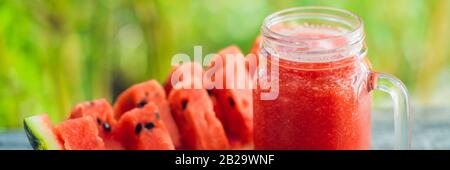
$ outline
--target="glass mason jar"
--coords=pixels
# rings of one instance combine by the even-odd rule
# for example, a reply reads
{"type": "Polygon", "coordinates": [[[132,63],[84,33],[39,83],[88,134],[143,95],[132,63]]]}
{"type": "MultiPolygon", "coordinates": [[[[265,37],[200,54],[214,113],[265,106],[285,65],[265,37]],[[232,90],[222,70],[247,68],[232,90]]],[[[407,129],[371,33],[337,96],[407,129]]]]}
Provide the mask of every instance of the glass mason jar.
{"type": "Polygon", "coordinates": [[[396,149],[410,149],[410,135],[409,108],[407,90],[400,80],[387,74],[372,71],[369,61],[366,57],[365,35],[361,18],[347,10],[325,7],[301,7],[279,11],[269,16],[265,19],[261,29],[262,37],[259,53],[259,65],[256,72],[257,88],[253,89],[254,131],[255,149],[370,149],[371,133],[371,90],[380,90],[390,94],[394,103],[396,149]],[[274,92],[269,95],[264,93],[268,90],[274,92]]]}

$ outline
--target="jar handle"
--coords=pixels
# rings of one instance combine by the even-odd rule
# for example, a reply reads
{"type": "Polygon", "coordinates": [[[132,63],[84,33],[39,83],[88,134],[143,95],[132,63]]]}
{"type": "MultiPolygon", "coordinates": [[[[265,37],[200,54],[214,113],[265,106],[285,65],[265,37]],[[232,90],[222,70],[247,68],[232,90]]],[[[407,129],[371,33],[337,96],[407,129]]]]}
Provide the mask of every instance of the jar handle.
{"type": "Polygon", "coordinates": [[[410,149],[411,145],[411,132],[410,115],[410,111],[409,100],[407,90],[404,84],[400,80],[395,77],[388,74],[375,72],[371,72],[369,78],[370,83],[369,84],[370,89],[380,90],[389,94],[393,100],[394,104],[393,106],[394,114],[395,141],[395,149],[401,150],[405,150],[410,149]]]}

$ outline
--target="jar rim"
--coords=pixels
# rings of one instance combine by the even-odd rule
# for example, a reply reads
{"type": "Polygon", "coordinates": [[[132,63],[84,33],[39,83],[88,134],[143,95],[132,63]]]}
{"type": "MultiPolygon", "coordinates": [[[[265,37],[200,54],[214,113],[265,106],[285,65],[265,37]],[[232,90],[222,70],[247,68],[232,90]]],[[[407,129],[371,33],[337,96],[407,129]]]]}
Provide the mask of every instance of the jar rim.
{"type": "MultiPolygon", "coordinates": [[[[292,51],[289,53],[298,54],[302,54],[302,58],[293,61],[309,61],[326,62],[332,60],[339,60],[349,56],[343,56],[332,59],[326,59],[326,57],[322,57],[304,56],[307,55],[315,55],[340,54],[343,52],[350,52],[361,56],[361,57],[365,55],[366,50],[364,47],[363,49],[365,36],[363,29],[364,25],[362,19],[357,15],[347,10],[333,7],[313,6],[306,7],[298,7],[285,9],[274,13],[266,17],[263,22],[261,29],[262,36],[264,37],[261,45],[268,47],[268,52],[271,53],[270,46],[274,44],[295,48],[302,49],[306,47],[307,50],[302,50],[292,51]],[[313,19],[317,21],[342,25],[346,27],[345,31],[340,32],[336,35],[332,35],[324,37],[313,37],[297,36],[285,34],[273,30],[272,26],[288,21],[306,19],[313,19]],[[341,39],[346,39],[345,43],[340,46],[322,49],[308,49],[308,44],[311,43],[326,41],[335,41],[341,39]]],[[[314,24],[313,26],[308,29],[314,29],[314,24]]],[[[344,28],[344,27],[336,27],[339,28],[344,28]]]]}
{"type": "Polygon", "coordinates": [[[271,29],[270,26],[272,26],[272,21],[276,19],[280,19],[284,17],[286,16],[284,15],[294,12],[298,13],[307,12],[313,12],[319,14],[326,14],[326,12],[334,12],[337,14],[343,14],[349,16],[356,24],[353,28],[344,34],[340,35],[331,36],[323,38],[300,37],[295,37],[302,40],[318,40],[333,39],[340,38],[347,35],[354,34],[354,33],[362,30],[363,28],[363,20],[359,16],[352,12],[344,9],[334,7],[318,6],[308,6],[306,7],[298,7],[290,8],[275,12],[265,18],[263,22],[262,30],[263,34],[266,33],[274,35],[278,37],[292,38],[292,36],[279,33],[271,29]]]}

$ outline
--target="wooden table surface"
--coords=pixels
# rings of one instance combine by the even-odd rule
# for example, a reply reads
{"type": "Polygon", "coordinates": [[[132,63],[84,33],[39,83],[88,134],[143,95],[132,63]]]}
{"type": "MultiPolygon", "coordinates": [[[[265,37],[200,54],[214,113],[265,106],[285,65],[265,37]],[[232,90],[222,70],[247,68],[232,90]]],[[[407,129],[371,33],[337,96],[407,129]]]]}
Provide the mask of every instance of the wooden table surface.
{"type": "MultiPolygon", "coordinates": [[[[414,110],[412,118],[412,132],[413,136],[412,141],[412,149],[450,149],[450,109],[435,108],[433,109],[422,109],[414,110]]],[[[373,114],[372,149],[393,149],[394,134],[392,113],[389,111],[375,112],[373,114]]],[[[17,129],[19,130],[12,130],[0,132],[0,150],[10,149],[15,150],[24,150],[31,149],[25,134],[23,130],[17,129]]]]}

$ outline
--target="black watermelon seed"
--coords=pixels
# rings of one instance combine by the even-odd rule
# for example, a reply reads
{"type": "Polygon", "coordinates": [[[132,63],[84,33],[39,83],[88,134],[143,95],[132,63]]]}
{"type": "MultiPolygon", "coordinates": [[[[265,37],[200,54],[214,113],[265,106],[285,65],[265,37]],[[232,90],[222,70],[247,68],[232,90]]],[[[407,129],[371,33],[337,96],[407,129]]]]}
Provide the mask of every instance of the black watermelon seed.
{"type": "Polygon", "coordinates": [[[143,108],[147,103],[148,102],[144,99],[140,101],[137,105],[138,108],[143,108]]]}
{"type": "Polygon", "coordinates": [[[92,101],[90,101],[89,104],[90,106],[94,106],[96,104],[92,101]]]}
{"type": "Polygon", "coordinates": [[[112,129],[111,128],[110,124],[108,122],[104,122],[103,125],[104,130],[107,132],[111,132],[112,129]]]}
{"type": "Polygon", "coordinates": [[[142,128],[142,125],[141,124],[137,124],[135,128],[135,134],[137,135],[141,132],[142,128]]]}
{"type": "Polygon", "coordinates": [[[159,112],[155,112],[155,116],[158,121],[160,119],[160,115],[159,112]]]}
{"type": "Polygon", "coordinates": [[[230,106],[234,107],[235,105],[235,104],[234,100],[230,97],[228,98],[230,106]]]}
{"type": "Polygon", "coordinates": [[[144,97],[146,97],[150,94],[146,91],[144,95],[146,96],[144,97]]]}
{"type": "Polygon", "coordinates": [[[187,99],[183,99],[182,102],[182,110],[184,111],[186,109],[188,102],[188,100],[187,99]]]}
{"type": "Polygon", "coordinates": [[[152,122],[145,124],[145,128],[151,130],[149,129],[153,129],[155,126],[153,122],[152,122]]]}
{"type": "Polygon", "coordinates": [[[213,94],[211,90],[207,90],[207,92],[209,96],[213,96],[213,94]]]}
{"type": "Polygon", "coordinates": [[[98,117],[96,120],[99,126],[100,125],[101,125],[102,122],[101,121],[98,117]]]}

